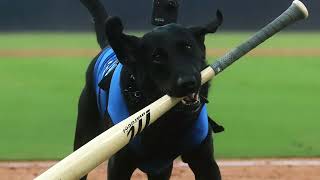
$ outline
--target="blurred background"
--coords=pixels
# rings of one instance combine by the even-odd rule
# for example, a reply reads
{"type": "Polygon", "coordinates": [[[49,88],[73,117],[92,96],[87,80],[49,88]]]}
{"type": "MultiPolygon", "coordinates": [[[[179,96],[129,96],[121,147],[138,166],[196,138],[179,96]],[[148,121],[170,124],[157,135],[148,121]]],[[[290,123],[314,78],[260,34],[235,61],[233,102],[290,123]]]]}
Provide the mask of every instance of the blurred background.
{"type": "MultiPolygon", "coordinates": [[[[78,0],[57,0],[51,1],[35,0],[31,1],[11,0],[0,0],[0,7],[0,150],[0,160],[43,160],[63,158],[72,151],[73,139],[76,121],[77,103],[84,81],[84,75],[88,64],[99,51],[89,14],[78,0]]],[[[226,128],[226,132],[215,135],[216,155],[220,158],[295,157],[320,157],[320,110],[320,60],[320,22],[318,18],[320,14],[320,0],[304,1],[310,12],[310,19],[299,22],[273,37],[213,80],[210,95],[209,114],[226,128]]],[[[216,10],[220,9],[224,15],[224,23],[218,32],[206,38],[208,62],[212,61],[245,40],[252,34],[279,15],[292,4],[290,0],[248,0],[236,1],[214,0],[182,0],[179,15],[179,22],[184,25],[201,25],[214,18],[216,10]]],[[[102,0],[110,15],[121,16],[126,28],[130,33],[139,35],[151,29],[150,21],[152,0],[102,0]]]]}
{"type": "MultiPolygon", "coordinates": [[[[0,0],[1,13],[0,20],[0,31],[15,31],[86,31],[91,30],[90,18],[86,10],[82,6],[78,0],[62,0],[48,1],[38,0],[29,1],[11,0],[0,0]]],[[[278,15],[293,1],[289,0],[267,0],[269,1],[258,0],[254,1],[250,0],[233,1],[213,0],[204,0],[200,1],[190,0],[181,0],[181,4],[179,12],[179,23],[186,25],[192,25],[203,24],[214,18],[216,10],[220,9],[226,18],[222,29],[231,30],[253,30],[264,25],[257,22],[268,22],[278,15]]],[[[105,6],[110,15],[121,17],[127,29],[132,30],[146,30],[152,27],[150,23],[153,0],[140,0],[136,1],[124,0],[102,0],[105,6]]],[[[294,29],[314,30],[320,27],[320,22],[317,18],[320,14],[319,8],[320,2],[315,0],[305,0],[304,2],[308,7],[312,15],[307,22],[300,23],[294,26],[294,29]]]]}

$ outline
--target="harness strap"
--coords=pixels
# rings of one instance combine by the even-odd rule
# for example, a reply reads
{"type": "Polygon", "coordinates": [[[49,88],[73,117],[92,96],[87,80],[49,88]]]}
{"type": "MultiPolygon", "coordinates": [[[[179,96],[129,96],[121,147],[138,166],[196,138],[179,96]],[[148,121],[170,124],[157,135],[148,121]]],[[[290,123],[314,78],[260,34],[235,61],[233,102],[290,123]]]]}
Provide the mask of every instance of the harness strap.
{"type": "Polygon", "coordinates": [[[119,62],[113,50],[109,47],[106,47],[100,54],[96,61],[93,74],[94,80],[94,88],[96,92],[97,104],[99,110],[100,116],[103,119],[107,112],[107,104],[108,92],[99,87],[99,84],[103,78],[112,72],[117,66],[119,62]]]}
{"type": "Polygon", "coordinates": [[[121,90],[120,77],[122,68],[122,64],[118,64],[113,74],[111,82],[109,91],[109,95],[108,112],[113,123],[116,124],[129,117],[130,115],[124,98],[121,92],[121,90]]]}

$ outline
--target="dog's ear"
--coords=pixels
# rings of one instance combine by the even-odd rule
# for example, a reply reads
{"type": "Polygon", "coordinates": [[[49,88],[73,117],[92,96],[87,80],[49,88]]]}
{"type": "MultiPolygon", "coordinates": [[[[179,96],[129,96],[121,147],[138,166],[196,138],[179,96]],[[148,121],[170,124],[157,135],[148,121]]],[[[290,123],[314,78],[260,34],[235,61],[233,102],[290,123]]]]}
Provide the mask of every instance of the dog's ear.
{"type": "Polygon", "coordinates": [[[205,39],[205,35],[209,33],[215,33],[219,26],[222,24],[223,20],[223,16],[220,10],[217,10],[216,15],[216,19],[208,24],[204,26],[190,27],[190,29],[198,41],[203,44],[205,39]]]}
{"type": "Polygon", "coordinates": [[[106,27],[106,35],[109,42],[117,57],[122,64],[129,64],[133,63],[137,61],[138,51],[140,46],[141,40],[141,39],[135,36],[127,35],[123,33],[123,29],[124,29],[121,21],[119,17],[109,17],[106,21],[105,25],[106,27]]]}

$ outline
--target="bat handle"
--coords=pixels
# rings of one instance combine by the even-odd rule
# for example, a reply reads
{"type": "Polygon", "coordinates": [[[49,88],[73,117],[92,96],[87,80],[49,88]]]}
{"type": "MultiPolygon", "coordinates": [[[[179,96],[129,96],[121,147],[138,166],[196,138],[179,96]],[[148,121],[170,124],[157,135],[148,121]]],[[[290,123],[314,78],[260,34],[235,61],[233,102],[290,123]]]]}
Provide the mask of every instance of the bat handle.
{"type": "Polygon", "coordinates": [[[231,50],[231,51],[220,58],[213,64],[212,63],[211,67],[213,69],[215,76],[221,72],[233,63],[263,42],[284,28],[293,23],[299,20],[308,18],[308,10],[302,2],[298,0],[294,0],[291,6],[277,18],[263,28],[246,41],[237,47],[231,50]]]}

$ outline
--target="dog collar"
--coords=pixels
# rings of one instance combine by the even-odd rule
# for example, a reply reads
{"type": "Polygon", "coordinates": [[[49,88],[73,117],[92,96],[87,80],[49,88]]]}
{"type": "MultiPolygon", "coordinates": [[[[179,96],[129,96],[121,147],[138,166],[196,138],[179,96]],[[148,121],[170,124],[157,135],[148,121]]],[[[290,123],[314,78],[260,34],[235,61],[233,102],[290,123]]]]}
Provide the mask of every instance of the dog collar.
{"type": "Polygon", "coordinates": [[[139,103],[144,99],[145,99],[142,94],[142,92],[138,89],[136,84],[136,80],[133,74],[129,75],[129,80],[125,87],[122,88],[124,88],[123,93],[125,97],[126,98],[128,103],[135,105],[139,103]]]}

